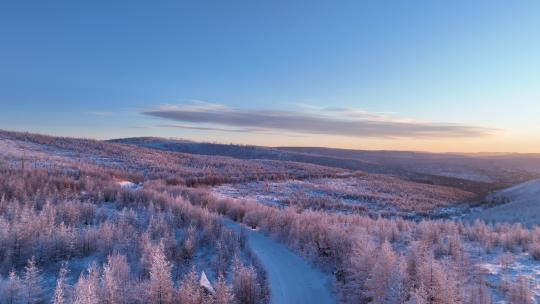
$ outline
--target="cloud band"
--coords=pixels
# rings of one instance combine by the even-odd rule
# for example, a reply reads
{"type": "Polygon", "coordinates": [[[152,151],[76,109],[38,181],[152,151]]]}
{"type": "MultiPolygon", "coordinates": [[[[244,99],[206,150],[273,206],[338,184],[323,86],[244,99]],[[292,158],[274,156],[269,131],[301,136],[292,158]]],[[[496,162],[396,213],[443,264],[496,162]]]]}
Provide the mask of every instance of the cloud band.
{"type": "MultiPolygon", "coordinates": [[[[422,122],[384,117],[353,109],[324,109],[318,112],[308,111],[303,112],[287,111],[253,111],[230,108],[222,105],[202,103],[173,106],[169,105],[161,106],[141,111],[142,114],[174,121],[201,124],[209,124],[240,128],[246,132],[256,132],[261,130],[313,134],[335,135],[362,138],[422,138],[475,137],[488,135],[494,132],[494,129],[459,124],[422,122]],[[351,113],[365,113],[362,115],[347,115],[351,113]]],[[[198,129],[218,129],[209,127],[201,127],[198,129]]]]}

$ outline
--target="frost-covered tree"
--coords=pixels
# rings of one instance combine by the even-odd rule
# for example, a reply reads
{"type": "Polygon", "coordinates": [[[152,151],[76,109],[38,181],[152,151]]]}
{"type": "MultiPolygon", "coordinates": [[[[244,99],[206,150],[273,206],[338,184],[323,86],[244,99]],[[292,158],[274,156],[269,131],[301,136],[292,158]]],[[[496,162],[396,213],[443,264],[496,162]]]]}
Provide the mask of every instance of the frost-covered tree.
{"type": "Polygon", "coordinates": [[[27,265],[25,266],[24,281],[25,288],[26,292],[26,299],[29,304],[40,303],[44,301],[42,276],[39,269],[36,265],[34,257],[33,257],[27,261],[27,265]]]}
{"type": "Polygon", "coordinates": [[[509,302],[515,304],[533,304],[537,302],[534,299],[534,295],[531,290],[531,285],[530,280],[523,276],[519,276],[516,281],[516,282],[509,284],[509,289],[507,293],[507,297],[509,302]]]}
{"type": "Polygon", "coordinates": [[[3,297],[6,304],[15,304],[22,303],[22,298],[23,294],[22,289],[22,284],[21,280],[14,270],[11,270],[9,274],[7,284],[6,284],[3,297]]]}
{"type": "Polygon", "coordinates": [[[230,253],[227,247],[223,241],[219,240],[216,243],[215,247],[216,251],[216,256],[213,266],[214,264],[214,269],[216,273],[220,274],[224,274],[227,270],[229,268],[230,262],[230,253]]]}
{"type": "Polygon", "coordinates": [[[479,281],[479,282],[473,285],[471,289],[470,296],[470,303],[473,304],[490,304],[492,303],[492,299],[491,294],[487,286],[486,287],[486,283],[481,277],[479,281]]]}
{"type": "Polygon", "coordinates": [[[407,304],[430,304],[432,303],[426,290],[426,289],[421,285],[411,292],[409,299],[406,303],[407,304]]]}
{"type": "Polygon", "coordinates": [[[197,279],[197,274],[194,268],[185,276],[181,283],[178,295],[181,303],[184,304],[201,304],[203,301],[203,295],[202,290],[197,279]]]}
{"type": "Polygon", "coordinates": [[[370,276],[366,284],[374,303],[384,303],[387,292],[395,286],[389,286],[392,273],[394,270],[397,260],[396,255],[389,242],[385,241],[381,246],[377,252],[378,252],[374,265],[370,272],[370,276]]]}
{"type": "Polygon", "coordinates": [[[165,256],[164,247],[163,243],[161,241],[152,251],[151,259],[150,278],[148,292],[150,303],[165,304],[172,302],[174,291],[171,276],[171,270],[172,266],[165,256]]]}
{"type": "Polygon", "coordinates": [[[446,303],[453,303],[451,302],[446,302],[443,292],[444,286],[444,274],[441,266],[437,260],[431,255],[423,255],[423,261],[419,261],[418,278],[419,276],[419,284],[425,289],[429,303],[435,303],[439,304],[446,303]]]}
{"type": "Polygon", "coordinates": [[[259,298],[260,292],[260,287],[258,283],[255,270],[251,267],[247,267],[243,265],[241,261],[237,258],[235,262],[233,277],[233,288],[234,296],[237,302],[244,304],[253,304],[257,303],[259,298]]]}
{"type": "Polygon", "coordinates": [[[68,284],[66,280],[67,279],[67,275],[69,271],[66,265],[63,265],[59,272],[56,284],[53,300],[53,304],[65,304],[69,303],[69,295],[68,284]]]}
{"type": "Polygon", "coordinates": [[[96,266],[94,265],[87,270],[88,274],[82,273],[78,281],[75,286],[74,295],[74,304],[99,304],[100,300],[99,293],[99,272],[96,266]]]}
{"type": "Polygon", "coordinates": [[[501,266],[502,270],[506,272],[507,271],[509,270],[511,266],[514,262],[515,258],[510,252],[505,252],[504,254],[499,257],[498,262],[501,266]]]}
{"type": "Polygon", "coordinates": [[[196,249],[197,243],[197,233],[194,226],[190,226],[187,231],[187,236],[185,241],[183,250],[184,258],[186,261],[190,261],[192,259],[196,249]]]}
{"type": "Polygon", "coordinates": [[[386,304],[399,303],[404,303],[408,297],[409,277],[408,279],[406,268],[406,263],[404,258],[399,258],[394,264],[391,271],[390,276],[387,282],[387,285],[383,300],[382,302],[386,304]]]}
{"type": "Polygon", "coordinates": [[[234,298],[233,293],[231,288],[226,282],[223,276],[221,275],[220,275],[217,282],[215,286],[215,294],[214,296],[215,304],[230,304],[234,303],[234,298]]]}
{"type": "Polygon", "coordinates": [[[108,256],[106,265],[103,268],[103,278],[102,278],[104,290],[105,302],[108,304],[118,304],[126,302],[127,295],[127,290],[129,282],[130,270],[125,256],[116,254],[108,256]]]}

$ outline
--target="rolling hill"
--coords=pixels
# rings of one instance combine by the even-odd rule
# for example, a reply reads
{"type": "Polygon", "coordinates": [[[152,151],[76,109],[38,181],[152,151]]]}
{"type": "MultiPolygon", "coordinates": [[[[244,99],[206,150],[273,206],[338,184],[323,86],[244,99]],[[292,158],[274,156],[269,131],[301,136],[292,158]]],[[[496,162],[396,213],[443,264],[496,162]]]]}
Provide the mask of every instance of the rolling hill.
{"type": "Polygon", "coordinates": [[[540,225],[540,179],[536,179],[513,186],[494,193],[487,197],[489,201],[496,205],[490,208],[485,208],[480,211],[467,216],[468,219],[481,219],[490,222],[500,222],[521,223],[528,226],[540,225]]]}
{"type": "Polygon", "coordinates": [[[501,155],[443,154],[401,151],[370,151],[324,148],[300,147],[268,147],[210,143],[200,143],[182,140],[145,137],[135,138],[115,139],[110,142],[132,145],[166,151],[170,151],[200,155],[226,156],[239,159],[258,159],[291,161],[325,166],[350,170],[358,170],[370,173],[394,175],[411,181],[457,188],[474,193],[482,197],[492,191],[500,189],[535,178],[540,177],[540,156],[536,155],[505,154],[501,155]]]}

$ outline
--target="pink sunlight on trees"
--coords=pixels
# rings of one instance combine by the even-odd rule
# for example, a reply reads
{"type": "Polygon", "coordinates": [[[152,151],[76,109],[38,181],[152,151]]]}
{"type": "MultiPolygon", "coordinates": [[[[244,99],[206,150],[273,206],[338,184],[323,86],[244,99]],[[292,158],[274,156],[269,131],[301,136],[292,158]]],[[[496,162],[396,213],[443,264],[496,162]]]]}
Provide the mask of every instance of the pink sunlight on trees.
{"type": "Polygon", "coordinates": [[[250,247],[245,235],[231,230],[222,222],[225,217],[256,233],[266,234],[309,262],[329,278],[329,291],[339,303],[490,303],[497,300],[506,300],[512,303],[534,303],[537,292],[534,275],[525,271],[523,265],[537,266],[540,229],[519,224],[462,221],[450,218],[429,218],[432,210],[466,204],[472,193],[448,186],[426,185],[392,176],[353,172],[343,175],[343,170],[319,165],[296,162],[255,160],[243,161],[223,156],[199,156],[99,141],[58,138],[30,134],[4,133],[0,141],[5,149],[0,158],[0,300],[10,303],[269,303],[273,290],[264,265],[250,247]],[[269,204],[241,197],[231,198],[214,191],[221,186],[240,187],[266,183],[267,196],[274,182],[288,188],[287,182],[305,189],[307,196],[286,196],[288,204],[269,204]],[[321,204],[310,198],[323,192],[342,204],[341,199],[357,197],[406,210],[418,208],[424,212],[412,217],[399,212],[370,213],[370,205],[360,209],[342,209],[333,204],[321,204]]]}

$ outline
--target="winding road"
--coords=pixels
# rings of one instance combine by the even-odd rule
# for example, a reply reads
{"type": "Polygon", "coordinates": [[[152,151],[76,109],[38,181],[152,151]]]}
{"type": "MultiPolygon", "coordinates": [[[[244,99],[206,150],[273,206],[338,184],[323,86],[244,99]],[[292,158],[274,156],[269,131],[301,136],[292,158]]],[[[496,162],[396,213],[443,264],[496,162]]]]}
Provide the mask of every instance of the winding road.
{"type": "MultiPolygon", "coordinates": [[[[266,269],[270,283],[272,304],[332,304],[336,302],[330,288],[328,277],[320,271],[314,268],[302,258],[294,253],[285,246],[277,242],[260,232],[245,228],[249,245],[254,252],[259,258],[266,269]]],[[[226,219],[224,221],[226,226],[237,232],[241,230],[241,226],[233,221],[226,219]]]]}

